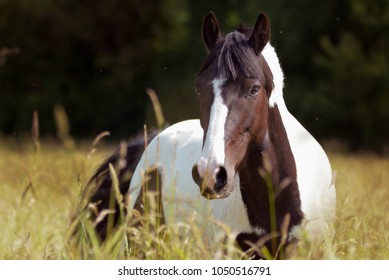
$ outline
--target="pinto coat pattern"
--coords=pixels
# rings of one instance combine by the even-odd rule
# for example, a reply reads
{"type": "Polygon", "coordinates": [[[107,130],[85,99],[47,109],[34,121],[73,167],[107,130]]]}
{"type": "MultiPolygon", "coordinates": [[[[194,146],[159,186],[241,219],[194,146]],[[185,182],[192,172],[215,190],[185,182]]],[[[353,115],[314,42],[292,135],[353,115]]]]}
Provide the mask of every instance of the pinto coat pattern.
{"type": "MultiPolygon", "coordinates": [[[[243,250],[249,250],[253,244],[264,244],[275,255],[281,242],[280,234],[268,239],[270,233],[281,232],[286,222],[287,234],[286,243],[298,238],[301,225],[310,237],[318,236],[324,232],[335,215],[335,188],[329,161],[322,147],[312,136],[288,111],[283,98],[283,74],[276,52],[269,42],[270,34],[270,23],[266,15],[260,14],[253,29],[242,26],[223,37],[216,16],[211,12],[203,20],[203,39],[209,53],[197,76],[195,84],[200,102],[200,119],[180,122],[169,127],[156,136],[148,145],[135,168],[129,187],[128,198],[133,208],[141,195],[146,170],[157,167],[160,178],[161,199],[165,223],[170,224],[194,220],[210,240],[214,240],[218,231],[214,221],[228,225],[243,250]],[[270,175],[270,183],[265,179],[270,175]]],[[[254,257],[262,257],[258,250],[254,257]]]]}

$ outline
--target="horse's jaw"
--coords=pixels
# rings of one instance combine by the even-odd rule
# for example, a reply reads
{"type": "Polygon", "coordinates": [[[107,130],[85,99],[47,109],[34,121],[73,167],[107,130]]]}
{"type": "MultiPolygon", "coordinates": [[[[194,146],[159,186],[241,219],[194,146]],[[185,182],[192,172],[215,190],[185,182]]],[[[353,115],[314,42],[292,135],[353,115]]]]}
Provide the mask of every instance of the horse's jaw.
{"type": "Polygon", "coordinates": [[[230,188],[224,191],[218,192],[212,191],[211,189],[207,188],[201,188],[200,186],[200,191],[202,196],[209,200],[218,199],[223,199],[229,197],[233,190],[233,188],[230,188]]]}

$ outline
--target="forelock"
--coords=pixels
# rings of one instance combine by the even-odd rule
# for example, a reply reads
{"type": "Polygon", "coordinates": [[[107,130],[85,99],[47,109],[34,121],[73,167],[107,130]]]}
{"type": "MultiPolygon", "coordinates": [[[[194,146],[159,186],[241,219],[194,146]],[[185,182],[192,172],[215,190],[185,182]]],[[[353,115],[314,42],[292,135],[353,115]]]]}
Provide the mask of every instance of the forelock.
{"type": "Polygon", "coordinates": [[[258,63],[258,58],[252,49],[249,45],[246,35],[238,31],[235,31],[228,34],[223,41],[224,41],[219,50],[217,62],[217,66],[218,76],[229,80],[236,81],[240,76],[253,78],[257,78],[262,79],[261,75],[263,75],[258,63]]]}

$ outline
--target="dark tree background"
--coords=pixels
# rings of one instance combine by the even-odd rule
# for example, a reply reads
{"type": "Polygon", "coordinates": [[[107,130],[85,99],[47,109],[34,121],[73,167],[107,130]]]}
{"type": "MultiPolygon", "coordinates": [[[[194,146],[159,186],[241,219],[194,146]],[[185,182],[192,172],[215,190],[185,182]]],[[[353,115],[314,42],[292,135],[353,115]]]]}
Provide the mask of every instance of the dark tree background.
{"type": "Polygon", "coordinates": [[[342,0],[317,1],[299,0],[292,1],[240,0],[215,1],[195,0],[114,0],[106,1],[78,0],[35,1],[27,0],[2,0],[0,4],[0,134],[29,133],[31,124],[32,112],[38,110],[40,117],[41,134],[54,135],[56,130],[52,109],[59,104],[65,108],[71,124],[71,134],[80,137],[91,137],[104,130],[110,130],[114,138],[127,138],[142,127],[144,123],[153,124],[150,102],[145,92],[146,87],[153,87],[160,97],[167,119],[170,123],[197,116],[197,97],[193,90],[193,80],[205,54],[200,34],[202,20],[207,11],[214,10],[225,32],[230,31],[242,21],[249,25],[254,23],[259,12],[264,11],[269,15],[272,25],[272,42],[279,54],[286,78],[285,99],[292,113],[319,139],[338,139],[347,143],[353,148],[365,148],[379,150],[387,144],[389,137],[389,0],[342,0]]]}

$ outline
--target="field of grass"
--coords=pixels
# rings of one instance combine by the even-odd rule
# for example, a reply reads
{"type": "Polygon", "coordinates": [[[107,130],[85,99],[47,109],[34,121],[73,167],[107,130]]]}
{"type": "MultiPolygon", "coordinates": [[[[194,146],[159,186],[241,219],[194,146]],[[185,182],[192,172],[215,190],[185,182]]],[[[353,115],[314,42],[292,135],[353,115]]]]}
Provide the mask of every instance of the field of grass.
{"type": "MultiPolygon", "coordinates": [[[[162,233],[142,232],[132,229],[132,240],[126,239],[124,232],[129,229],[124,227],[105,243],[99,244],[93,236],[93,224],[83,220],[84,233],[75,241],[70,238],[72,216],[76,211],[80,201],[82,191],[92,173],[107,155],[113,151],[112,147],[99,144],[96,152],[91,153],[90,143],[78,144],[77,148],[65,147],[61,144],[51,141],[41,142],[39,148],[34,148],[33,142],[0,139],[0,225],[1,229],[0,248],[0,259],[132,259],[138,258],[147,259],[229,259],[241,258],[240,252],[234,247],[232,239],[228,239],[222,244],[214,245],[204,243],[199,233],[189,225],[169,228],[162,233]],[[178,232],[190,227],[194,234],[182,237],[178,232]],[[90,242],[85,241],[85,236],[92,237],[90,242]]],[[[337,218],[334,224],[335,236],[318,243],[313,243],[303,240],[294,258],[299,259],[389,259],[389,218],[388,213],[389,189],[389,158],[368,154],[352,154],[330,151],[329,155],[333,168],[337,174],[337,218]]]]}

